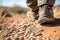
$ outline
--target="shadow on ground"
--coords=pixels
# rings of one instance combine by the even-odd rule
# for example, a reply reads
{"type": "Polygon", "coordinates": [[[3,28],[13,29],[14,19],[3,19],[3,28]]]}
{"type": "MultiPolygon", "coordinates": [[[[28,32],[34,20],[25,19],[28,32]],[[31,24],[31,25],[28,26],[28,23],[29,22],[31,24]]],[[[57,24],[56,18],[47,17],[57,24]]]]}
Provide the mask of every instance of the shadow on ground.
{"type": "Polygon", "coordinates": [[[60,26],[60,18],[55,18],[55,22],[49,23],[45,23],[41,25],[45,26],[54,27],[60,26]]]}

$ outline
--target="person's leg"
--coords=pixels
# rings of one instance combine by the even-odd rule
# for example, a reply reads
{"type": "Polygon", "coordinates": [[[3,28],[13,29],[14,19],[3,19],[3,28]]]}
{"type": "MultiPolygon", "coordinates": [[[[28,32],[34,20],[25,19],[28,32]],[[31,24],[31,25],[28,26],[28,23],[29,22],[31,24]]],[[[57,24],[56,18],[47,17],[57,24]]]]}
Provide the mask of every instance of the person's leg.
{"type": "Polygon", "coordinates": [[[38,21],[41,23],[45,23],[45,22],[49,23],[54,21],[53,13],[52,9],[53,8],[48,5],[44,5],[40,7],[39,8],[39,16],[38,21]]]}
{"type": "Polygon", "coordinates": [[[31,10],[27,11],[27,16],[33,20],[35,20],[37,18],[38,10],[39,9],[37,5],[37,0],[28,0],[26,1],[28,8],[29,6],[29,9],[31,10]]]}

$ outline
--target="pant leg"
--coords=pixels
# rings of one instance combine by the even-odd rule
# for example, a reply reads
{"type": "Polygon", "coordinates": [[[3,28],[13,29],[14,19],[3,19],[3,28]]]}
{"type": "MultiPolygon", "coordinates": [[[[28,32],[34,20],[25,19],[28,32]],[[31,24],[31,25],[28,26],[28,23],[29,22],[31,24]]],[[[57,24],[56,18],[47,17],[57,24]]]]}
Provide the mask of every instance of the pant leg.
{"type": "Polygon", "coordinates": [[[26,1],[28,8],[29,6],[29,11],[27,11],[27,16],[28,16],[33,19],[35,19],[37,16],[39,8],[38,8],[37,4],[37,0],[28,0],[26,1]]]}
{"type": "Polygon", "coordinates": [[[31,11],[35,11],[38,10],[37,1],[38,0],[26,0],[27,6],[31,9],[33,10],[31,11]]]}
{"type": "Polygon", "coordinates": [[[47,0],[37,0],[38,2],[38,6],[39,6],[43,5],[47,3],[47,0]]]}
{"type": "Polygon", "coordinates": [[[55,0],[37,0],[38,2],[38,6],[45,5],[43,4],[52,5],[52,7],[55,3],[55,0]]]}

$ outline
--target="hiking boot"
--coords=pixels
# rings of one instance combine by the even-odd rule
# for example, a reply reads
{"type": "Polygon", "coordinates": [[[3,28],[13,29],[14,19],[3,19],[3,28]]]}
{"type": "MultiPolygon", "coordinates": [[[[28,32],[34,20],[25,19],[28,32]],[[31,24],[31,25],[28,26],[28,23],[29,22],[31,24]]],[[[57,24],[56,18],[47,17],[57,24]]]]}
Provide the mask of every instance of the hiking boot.
{"type": "Polygon", "coordinates": [[[39,18],[38,17],[37,13],[38,15],[37,11],[34,12],[31,10],[27,12],[27,16],[33,21],[39,18]]]}
{"type": "Polygon", "coordinates": [[[38,19],[39,23],[42,23],[40,24],[45,23],[47,23],[45,22],[49,23],[54,21],[53,13],[52,9],[53,8],[47,5],[45,5],[40,7],[39,8],[39,18],[38,19]]]}
{"type": "Polygon", "coordinates": [[[27,15],[31,20],[35,20],[39,17],[37,15],[38,13],[39,7],[37,5],[37,0],[26,0],[27,6],[28,6],[30,10],[28,12],[27,10],[27,15]]]}

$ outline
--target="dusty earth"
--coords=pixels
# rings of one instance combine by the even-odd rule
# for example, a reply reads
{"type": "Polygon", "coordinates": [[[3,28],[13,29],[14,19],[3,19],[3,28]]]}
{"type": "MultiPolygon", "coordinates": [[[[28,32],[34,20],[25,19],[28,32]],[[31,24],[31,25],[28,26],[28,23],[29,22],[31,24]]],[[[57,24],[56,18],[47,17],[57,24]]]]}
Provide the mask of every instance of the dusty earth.
{"type": "Polygon", "coordinates": [[[3,21],[2,19],[2,22],[0,24],[0,40],[60,40],[60,9],[59,8],[55,9],[54,8],[54,12],[55,22],[53,23],[46,24],[48,23],[41,25],[39,25],[41,24],[36,21],[31,21],[27,16],[23,14],[19,15],[14,15],[11,17],[5,17],[3,21]]]}

